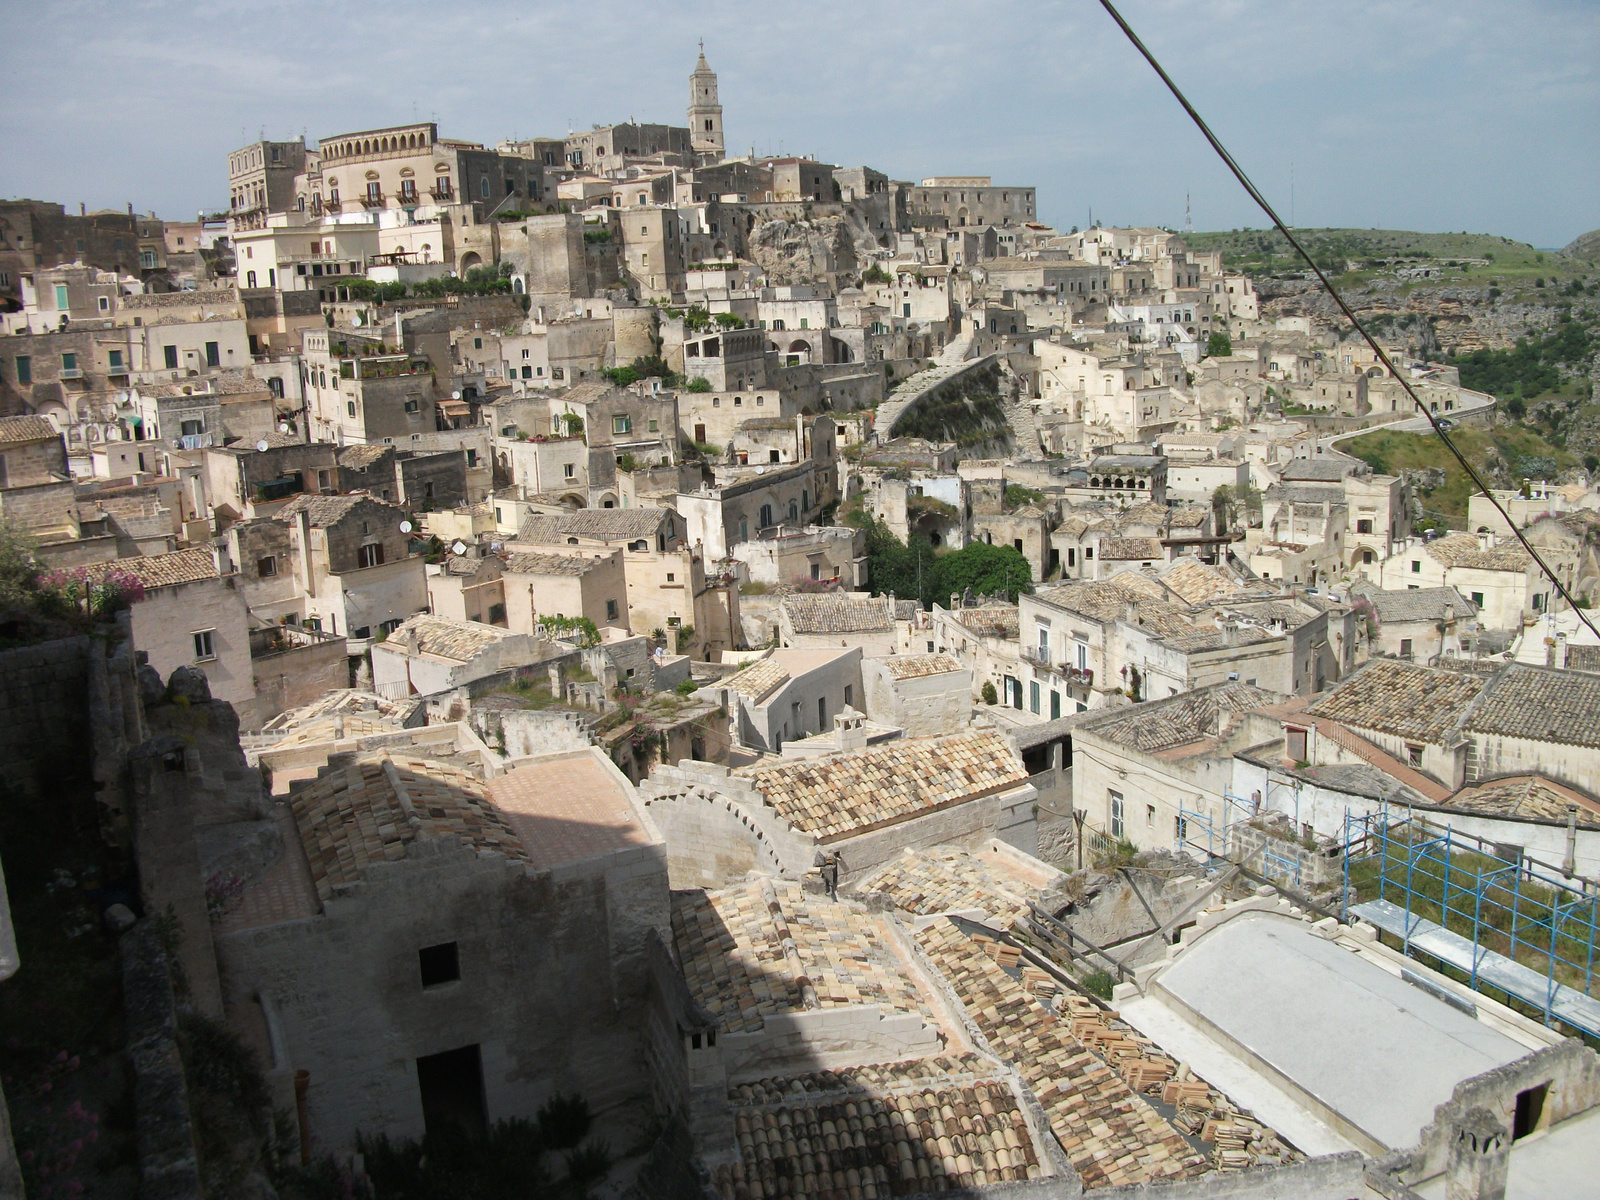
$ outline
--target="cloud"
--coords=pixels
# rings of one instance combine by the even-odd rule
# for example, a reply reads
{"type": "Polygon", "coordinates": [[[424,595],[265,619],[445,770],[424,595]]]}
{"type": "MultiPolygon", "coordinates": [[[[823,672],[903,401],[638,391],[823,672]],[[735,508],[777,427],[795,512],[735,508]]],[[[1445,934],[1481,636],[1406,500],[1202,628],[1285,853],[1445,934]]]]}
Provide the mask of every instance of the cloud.
{"type": "MultiPolygon", "coordinates": [[[[258,135],[310,137],[435,117],[446,135],[493,142],[627,119],[681,122],[697,38],[719,72],[730,147],[815,154],[839,164],[871,164],[899,178],[960,171],[1038,187],[1041,216],[1067,226],[1095,216],[1118,223],[1181,223],[1187,195],[1200,228],[1263,224],[1159,83],[1093,0],[935,0],[915,7],[887,0],[821,0],[800,8],[758,0],[545,2],[357,0],[333,6],[308,0],[74,1],[15,8],[0,55],[11,101],[0,113],[0,194],[155,209],[177,217],[225,202],[227,151],[258,135]]],[[[1600,7],[1583,0],[1344,0],[1125,0],[1121,9],[1266,192],[1287,206],[1292,166],[1298,223],[1480,230],[1556,246],[1599,223],[1600,7]]]]}

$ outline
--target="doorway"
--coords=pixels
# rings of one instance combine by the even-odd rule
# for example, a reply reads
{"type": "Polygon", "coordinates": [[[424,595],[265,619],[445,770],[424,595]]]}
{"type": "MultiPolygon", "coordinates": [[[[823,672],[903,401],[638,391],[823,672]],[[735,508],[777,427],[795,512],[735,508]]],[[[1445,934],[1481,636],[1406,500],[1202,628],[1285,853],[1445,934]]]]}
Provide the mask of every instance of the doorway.
{"type": "Polygon", "coordinates": [[[488,1125],[480,1046],[475,1044],[416,1059],[418,1084],[422,1102],[426,1134],[430,1136],[451,1134],[480,1137],[486,1134],[488,1125]]]}

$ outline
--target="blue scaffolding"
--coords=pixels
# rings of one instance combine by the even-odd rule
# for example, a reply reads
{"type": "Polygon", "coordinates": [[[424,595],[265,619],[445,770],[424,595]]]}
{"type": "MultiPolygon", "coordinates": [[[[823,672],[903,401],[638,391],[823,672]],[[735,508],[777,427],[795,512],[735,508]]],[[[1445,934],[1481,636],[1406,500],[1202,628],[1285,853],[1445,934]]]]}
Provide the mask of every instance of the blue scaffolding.
{"type": "Polygon", "coordinates": [[[1597,925],[1600,921],[1600,901],[1593,884],[1521,854],[1509,861],[1493,842],[1429,824],[1409,810],[1392,817],[1387,805],[1368,815],[1345,814],[1343,919],[1355,916],[1399,938],[1405,954],[1423,953],[1464,973],[1475,991],[1481,982],[1536,1008],[1548,1026],[1559,1020],[1594,1037],[1600,1037],[1600,1002],[1593,998],[1597,925]],[[1356,903],[1351,882],[1368,862],[1377,864],[1372,878],[1361,881],[1377,895],[1356,903]],[[1484,944],[1489,938],[1506,943],[1503,953],[1484,944]],[[1560,981],[1557,975],[1567,976],[1576,987],[1560,981]]]}

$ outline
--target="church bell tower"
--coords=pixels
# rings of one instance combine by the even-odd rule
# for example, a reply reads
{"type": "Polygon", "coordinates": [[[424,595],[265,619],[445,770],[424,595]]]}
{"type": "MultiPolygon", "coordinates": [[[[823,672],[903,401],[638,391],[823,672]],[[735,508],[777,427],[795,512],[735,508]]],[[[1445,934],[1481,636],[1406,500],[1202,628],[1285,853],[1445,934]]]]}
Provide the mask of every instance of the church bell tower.
{"type": "Polygon", "coordinates": [[[691,145],[698,163],[719,163],[724,158],[724,135],[722,119],[722,108],[719,101],[717,77],[706,62],[702,41],[697,64],[690,78],[691,92],[688,119],[691,136],[691,145]]]}

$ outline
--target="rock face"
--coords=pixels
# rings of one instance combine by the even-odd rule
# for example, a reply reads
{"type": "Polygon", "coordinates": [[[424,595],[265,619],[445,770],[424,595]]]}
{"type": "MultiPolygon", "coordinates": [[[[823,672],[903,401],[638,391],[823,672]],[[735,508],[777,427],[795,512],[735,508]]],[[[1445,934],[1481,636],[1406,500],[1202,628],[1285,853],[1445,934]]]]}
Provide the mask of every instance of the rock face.
{"type": "Polygon", "coordinates": [[[172,700],[184,700],[191,704],[210,703],[209,682],[204,672],[197,667],[185,665],[175,669],[169,677],[167,685],[168,694],[172,700]]]}
{"type": "MultiPolygon", "coordinates": [[[[1536,336],[1548,331],[1558,320],[1558,311],[1548,305],[1501,302],[1485,287],[1469,286],[1405,291],[1397,279],[1376,279],[1364,288],[1344,290],[1342,294],[1360,319],[1385,341],[1404,342],[1419,354],[1464,353],[1481,348],[1498,349],[1510,347],[1521,337],[1536,336]]],[[[1273,279],[1259,283],[1263,319],[1304,315],[1330,322],[1343,321],[1337,306],[1316,281],[1273,279]]]]}
{"type": "Polygon", "coordinates": [[[1600,230],[1594,230],[1579,236],[1566,246],[1560,253],[1565,256],[1600,264],[1600,230]]]}
{"type": "Polygon", "coordinates": [[[765,273],[768,283],[777,286],[815,282],[836,282],[839,276],[859,273],[878,246],[863,217],[853,207],[838,213],[811,216],[809,206],[798,206],[790,217],[778,217],[755,224],[748,233],[748,255],[765,273]]]}

